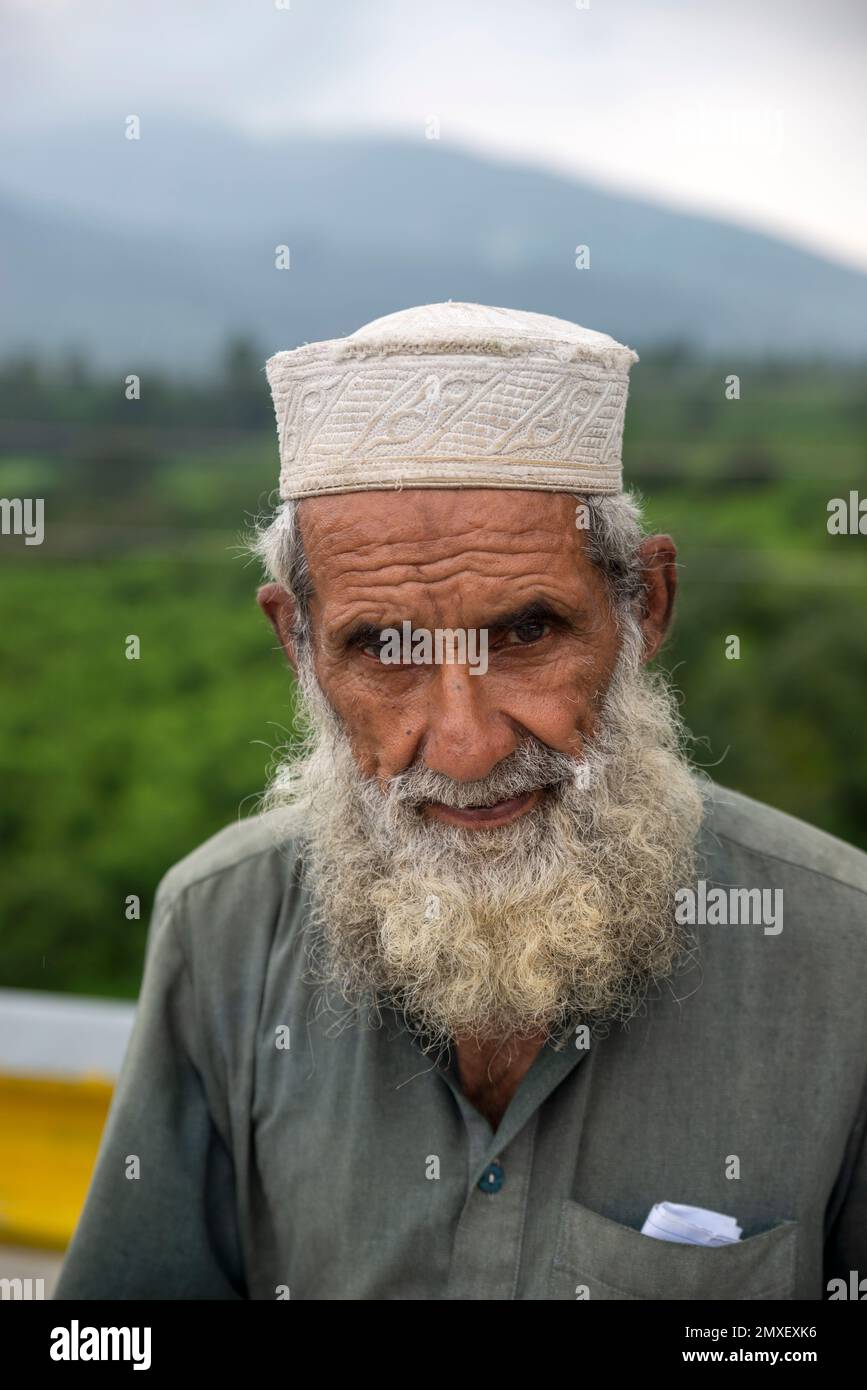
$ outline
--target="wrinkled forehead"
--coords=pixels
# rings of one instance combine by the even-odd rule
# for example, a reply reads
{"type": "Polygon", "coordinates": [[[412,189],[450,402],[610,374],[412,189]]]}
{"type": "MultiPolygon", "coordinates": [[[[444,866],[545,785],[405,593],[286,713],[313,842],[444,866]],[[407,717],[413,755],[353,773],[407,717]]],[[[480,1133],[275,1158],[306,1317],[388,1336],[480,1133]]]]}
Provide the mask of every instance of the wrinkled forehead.
{"type": "Polygon", "coordinates": [[[393,622],[403,616],[425,624],[448,620],[465,627],[484,626],[498,615],[532,605],[548,605],[562,615],[602,605],[600,576],[586,557],[586,532],[575,524],[578,503],[567,493],[474,488],[454,489],[413,488],[398,492],[358,492],[304,499],[299,506],[299,518],[315,602],[328,630],[338,631],[357,620],[393,622]]]}
{"type": "Polygon", "coordinates": [[[576,499],[565,493],[503,489],[409,489],[400,491],[374,491],[308,498],[299,503],[299,521],[316,601],[322,610],[337,615],[371,604],[420,616],[426,604],[450,610],[485,610],[542,600],[562,606],[585,603],[599,578],[586,556],[586,532],[576,525],[576,499]]]}
{"type": "Polygon", "coordinates": [[[298,504],[301,533],[314,583],[327,583],[347,567],[373,570],[390,565],[424,567],[463,558],[482,567],[487,556],[494,571],[500,558],[515,562],[522,554],[529,561],[544,557],[550,562],[561,560],[573,567],[582,550],[583,529],[576,525],[577,500],[568,494],[537,490],[487,489],[410,489],[399,491],[372,491],[306,498],[298,504]]]}

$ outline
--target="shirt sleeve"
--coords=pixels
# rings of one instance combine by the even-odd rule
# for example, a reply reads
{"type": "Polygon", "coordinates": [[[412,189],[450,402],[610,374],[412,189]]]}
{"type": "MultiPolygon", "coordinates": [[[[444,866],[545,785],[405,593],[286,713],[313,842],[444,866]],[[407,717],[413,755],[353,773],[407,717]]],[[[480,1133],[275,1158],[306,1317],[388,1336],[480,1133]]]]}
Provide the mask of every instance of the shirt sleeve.
{"type": "Polygon", "coordinates": [[[851,1136],[840,1182],[841,1195],[835,1197],[839,1204],[826,1242],[823,1298],[828,1299],[828,1281],[841,1278],[848,1290],[852,1286],[851,1274],[856,1271],[856,1283],[867,1276],[867,1089],[866,1087],[858,1121],[851,1136]]]}
{"type": "Polygon", "coordinates": [[[147,941],[142,986],[131,1035],[103,1133],[89,1191],[54,1294],[55,1299],[239,1299],[247,1297],[237,1225],[235,1182],[231,1155],[213,1121],[199,1063],[193,984],[178,936],[173,909],[161,884],[157,893],[147,941]]]}

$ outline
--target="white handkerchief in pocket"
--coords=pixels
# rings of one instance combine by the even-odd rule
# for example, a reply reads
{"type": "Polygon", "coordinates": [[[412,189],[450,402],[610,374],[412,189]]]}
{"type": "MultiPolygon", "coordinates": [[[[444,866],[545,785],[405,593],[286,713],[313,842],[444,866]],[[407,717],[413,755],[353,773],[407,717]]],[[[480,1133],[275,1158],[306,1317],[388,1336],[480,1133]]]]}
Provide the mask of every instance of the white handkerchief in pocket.
{"type": "Polygon", "coordinates": [[[716,1247],[736,1242],[741,1238],[742,1230],[734,1218],[711,1210],[687,1205],[662,1202],[653,1206],[642,1228],[642,1233],[651,1237],[672,1242],[716,1247]]]}

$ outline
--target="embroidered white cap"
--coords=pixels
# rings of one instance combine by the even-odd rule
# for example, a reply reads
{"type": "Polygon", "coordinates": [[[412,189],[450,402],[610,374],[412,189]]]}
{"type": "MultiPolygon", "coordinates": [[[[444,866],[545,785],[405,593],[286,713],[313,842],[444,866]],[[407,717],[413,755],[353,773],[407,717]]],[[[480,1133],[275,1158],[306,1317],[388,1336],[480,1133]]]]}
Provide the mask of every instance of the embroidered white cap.
{"type": "Polygon", "coordinates": [[[265,364],[277,420],[280,457],[280,494],[283,499],[373,489],[482,487],[608,493],[622,489],[621,448],[629,369],[638,354],[608,336],[555,317],[512,309],[450,301],[411,308],[375,320],[348,336],[275,353],[265,364]]]}

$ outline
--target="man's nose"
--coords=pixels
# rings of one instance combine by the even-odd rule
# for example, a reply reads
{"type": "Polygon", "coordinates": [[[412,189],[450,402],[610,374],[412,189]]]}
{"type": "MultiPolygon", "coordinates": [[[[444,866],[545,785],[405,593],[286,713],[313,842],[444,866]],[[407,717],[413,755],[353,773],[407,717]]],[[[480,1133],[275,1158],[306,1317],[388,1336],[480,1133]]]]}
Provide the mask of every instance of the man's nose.
{"type": "Polygon", "coordinates": [[[437,668],[428,708],[427,726],[422,750],[424,765],[457,781],[476,781],[488,776],[496,764],[515,750],[520,737],[507,718],[497,710],[492,685],[486,675],[472,676],[470,666],[445,664],[437,668]]]}

